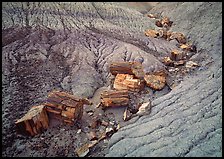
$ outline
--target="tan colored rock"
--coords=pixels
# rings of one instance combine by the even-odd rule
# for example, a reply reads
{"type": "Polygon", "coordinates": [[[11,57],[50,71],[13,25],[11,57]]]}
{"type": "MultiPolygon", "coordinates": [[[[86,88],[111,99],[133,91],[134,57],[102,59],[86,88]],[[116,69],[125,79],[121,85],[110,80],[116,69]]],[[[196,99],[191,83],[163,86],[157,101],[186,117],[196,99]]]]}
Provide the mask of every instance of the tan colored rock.
{"type": "Polygon", "coordinates": [[[186,59],[186,55],[185,52],[180,51],[175,49],[176,50],[172,50],[171,53],[171,58],[170,56],[171,60],[176,61],[177,61],[181,60],[186,59]]]}
{"type": "Polygon", "coordinates": [[[174,22],[170,21],[170,18],[169,18],[165,16],[165,18],[164,16],[161,20],[161,23],[163,27],[171,27],[173,23],[174,22]]]}
{"type": "Polygon", "coordinates": [[[173,65],[173,61],[169,58],[171,57],[164,57],[162,61],[166,66],[172,66],[173,65]]]}
{"type": "Polygon", "coordinates": [[[162,71],[160,72],[158,72],[150,74],[145,75],[144,80],[145,78],[146,84],[146,85],[155,90],[160,90],[164,88],[166,83],[166,77],[165,73],[162,73],[162,71]]]}
{"type": "Polygon", "coordinates": [[[187,40],[184,34],[182,33],[176,32],[172,32],[171,36],[170,37],[171,41],[172,39],[176,39],[178,42],[178,43],[182,44],[186,44],[187,40]]]}
{"type": "Polygon", "coordinates": [[[145,33],[146,36],[156,38],[159,36],[159,32],[155,30],[149,29],[150,30],[146,30],[145,33]]]}

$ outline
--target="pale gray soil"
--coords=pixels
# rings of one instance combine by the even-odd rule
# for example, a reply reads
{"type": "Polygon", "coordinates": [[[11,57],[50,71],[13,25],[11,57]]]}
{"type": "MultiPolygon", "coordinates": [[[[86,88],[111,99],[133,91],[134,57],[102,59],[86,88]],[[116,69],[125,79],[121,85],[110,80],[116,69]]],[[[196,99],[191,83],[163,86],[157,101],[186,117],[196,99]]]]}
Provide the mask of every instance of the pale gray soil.
{"type": "MultiPolygon", "coordinates": [[[[160,3],[149,12],[154,13],[160,13],[171,18],[174,23],[172,30],[183,32],[187,37],[189,41],[193,41],[197,46],[198,51],[191,59],[201,66],[185,75],[180,74],[170,75],[171,83],[179,84],[171,91],[167,86],[161,91],[153,91],[147,88],[149,93],[140,93],[136,99],[143,102],[151,98],[153,106],[151,114],[140,117],[136,117],[127,122],[122,121],[121,117],[124,108],[103,110],[95,107],[99,100],[99,95],[102,90],[109,87],[112,76],[108,70],[109,63],[113,61],[133,61],[140,57],[144,59],[143,65],[146,72],[150,72],[161,69],[166,70],[165,66],[160,62],[161,57],[168,55],[172,49],[178,48],[175,44],[161,39],[148,38],[144,34],[145,29],[155,29],[154,21],[150,19],[140,10],[110,2],[103,3],[77,2],[69,3],[55,2],[49,3],[45,2],[15,3],[4,1],[2,11],[2,97],[2,156],[12,157],[21,156],[31,157],[36,156],[76,156],[75,149],[88,141],[86,133],[90,131],[89,124],[94,116],[102,115],[104,120],[120,123],[122,128],[111,137],[102,141],[90,150],[88,156],[196,156],[222,156],[222,148],[221,144],[222,138],[222,62],[222,12],[221,3],[217,2],[177,3],[160,3]],[[77,135],[78,125],[70,126],[65,125],[55,120],[51,120],[50,128],[43,133],[34,137],[24,137],[16,134],[14,122],[23,116],[32,105],[39,104],[45,100],[48,92],[54,89],[67,91],[79,96],[88,98],[94,102],[94,106],[86,106],[80,125],[82,133],[77,135]],[[86,111],[92,109],[95,115],[89,117],[86,111]]],[[[96,131],[102,131],[106,127],[99,127],[96,131]]]]}

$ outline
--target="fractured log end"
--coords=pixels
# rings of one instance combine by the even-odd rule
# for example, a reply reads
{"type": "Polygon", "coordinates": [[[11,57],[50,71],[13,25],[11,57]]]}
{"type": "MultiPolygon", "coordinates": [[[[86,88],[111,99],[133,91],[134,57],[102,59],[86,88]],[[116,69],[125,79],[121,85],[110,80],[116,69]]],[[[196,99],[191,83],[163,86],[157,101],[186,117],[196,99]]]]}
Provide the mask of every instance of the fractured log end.
{"type": "Polygon", "coordinates": [[[44,108],[44,105],[40,105],[38,106],[34,106],[20,119],[15,122],[16,126],[16,129],[17,133],[24,135],[29,135],[33,136],[37,134],[42,132],[43,131],[48,128],[49,124],[48,116],[44,108]]]}

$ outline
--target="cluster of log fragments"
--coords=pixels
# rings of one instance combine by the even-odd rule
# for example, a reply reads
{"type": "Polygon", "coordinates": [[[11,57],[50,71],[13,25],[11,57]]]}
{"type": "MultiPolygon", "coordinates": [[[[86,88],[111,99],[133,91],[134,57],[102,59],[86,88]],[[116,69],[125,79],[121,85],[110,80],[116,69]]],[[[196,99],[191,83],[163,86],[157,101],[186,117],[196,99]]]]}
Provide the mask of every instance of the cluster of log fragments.
{"type": "Polygon", "coordinates": [[[49,127],[49,116],[54,117],[64,122],[69,124],[73,124],[82,117],[83,113],[83,106],[84,104],[89,105],[92,103],[87,99],[83,98],[78,98],[68,93],[60,91],[53,91],[48,94],[47,101],[42,104],[37,106],[33,106],[23,117],[15,122],[18,134],[29,135],[33,136],[37,134],[38,134],[43,131],[49,127]]]}
{"type": "Polygon", "coordinates": [[[173,23],[169,18],[165,16],[160,19],[158,15],[148,14],[147,16],[152,19],[156,19],[155,24],[156,26],[162,28],[157,30],[149,29],[145,31],[145,35],[149,37],[158,38],[162,38],[168,41],[175,40],[178,42],[178,47],[180,48],[171,51],[170,56],[167,56],[163,58],[162,62],[167,66],[175,67],[180,66],[186,65],[186,68],[189,68],[198,66],[198,64],[192,61],[188,61],[188,60],[193,54],[193,53],[197,51],[196,48],[196,46],[191,43],[187,41],[187,39],[183,33],[177,32],[173,32],[169,31],[173,23]]]}
{"type": "MultiPolygon", "coordinates": [[[[112,89],[101,93],[101,103],[104,108],[109,107],[124,106],[128,106],[130,103],[130,98],[129,93],[134,92],[139,92],[143,90],[145,86],[147,86],[154,90],[160,90],[164,88],[166,84],[167,75],[164,70],[160,70],[156,72],[145,73],[142,64],[139,62],[112,62],[109,67],[110,73],[115,76],[112,89]]],[[[75,96],[65,92],[59,91],[53,91],[48,94],[47,100],[42,104],[37,106],[33,106],[23,117],[15,122],[18,133],[33,136],[41,132],[49,127],[49,116],[51,116],[61,120],[66,123],[71,124],[75,123],[82,118],[83,112],[83,105],[90,105],[92,104],[88,99],[75,97],[75,96]]],[[[156,21],[155,23],[158,27],[162,27],[164,29],[156,30],[146,30],[145,35],[156,38],[160,37],[169,40],[176,39],[179,44],[180,50],[173,50],[168,57],[164,57],[162,61],[166,66],[177,67],[185,64],[185,62],[187,67],[199,66],[195,63],[189,60],[186,64],[188,52],[195,52],[197,48],[193,45],[187,44],[186,38],[182,33],[170,32],[168,31],[171,26],[173,22],[167,17],[161,19],[156,21]]],[[[149,13],[148,18],[155,18],[157,17],[149,13]]],[[[125,116],[124,120],[127,118],[125,116]]],[[[127,114],[127,111],[124,112],[127,114]]]]}

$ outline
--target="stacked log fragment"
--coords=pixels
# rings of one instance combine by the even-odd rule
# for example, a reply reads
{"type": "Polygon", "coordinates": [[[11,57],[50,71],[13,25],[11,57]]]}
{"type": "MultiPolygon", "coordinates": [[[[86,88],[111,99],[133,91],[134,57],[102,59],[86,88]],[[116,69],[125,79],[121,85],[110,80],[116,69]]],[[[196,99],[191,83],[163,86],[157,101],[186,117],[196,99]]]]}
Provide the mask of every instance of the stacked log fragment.
{"type": "Polygon", "coordinates": [[[86,99],[82,99],[68,93],[64,92],[57,91],[53,91],[48,94],[48,97],[46,103],[45,101],[46,111],[50,114],[59,119],[61,119],[65,122],[69,124],[73,124],[82,117],[83,113],[83,105],[85,104],[89,105],[92,103],[86,99]]]}
{"type": "Polygon", "coordinates": [[[125,74],[117,74],[115,78],[114,85],[113,84],[114,89],[119,90],[127,90],[135,92],[139,92],[140,91],[144,88],[144,84],[142,80],[138,79],[134,79],[134,76],[133,75],[125,74]]]}
{"type": "Polygon", "coordinates": [[[108,107],[113,106],[117,107],[115,106],[125,106],[129,104],[129,97],[128,90],[108,90],[110,91],[105,91],[101,93],[101,103],[104,105],[102,106],[108,107]]]}
{"type": "Polygon", "coordinates": [[[39,133],[43,132],[44,130],[48,128],[49,124],[49,121],[48,116],[45,109],[44,110],[44,105],[40,105],[38,106],[34,106],[20,119],[15,122],[16,126],[16,129],[17,133],[24,135],[27,135],[34,136],[39,133]]]}

